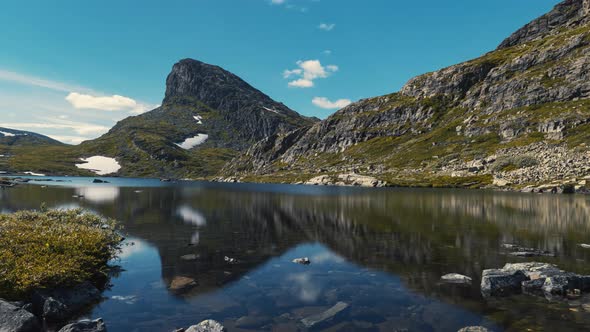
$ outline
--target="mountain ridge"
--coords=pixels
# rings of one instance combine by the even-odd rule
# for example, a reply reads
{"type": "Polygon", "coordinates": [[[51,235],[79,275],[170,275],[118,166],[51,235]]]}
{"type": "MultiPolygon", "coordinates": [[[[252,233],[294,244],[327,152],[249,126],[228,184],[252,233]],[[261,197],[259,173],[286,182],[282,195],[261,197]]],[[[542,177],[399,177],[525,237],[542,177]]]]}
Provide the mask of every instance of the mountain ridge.
{"type": "Polygon", "coordinates": [[[478,187],[511,185],[515,188],[567,183],[582,188],[590,171],[587,166],[588,152],[586,147],[590,118],[589,54],[590,30],[588,23],[589,0],[566,0],[544,15],[521,28],[502,42],[498,48],[478,58],[410,79],[399,92],[362,100],[345,107],[321,122],[314,125],[298,139],[289,143],[271,138],[255,146],[223,170],[223,175],[245,181],[280,181],[300,183],[316,183],[317,177],[332,178],[321,183],[341,183],[342,175],[350,173],[374,177],[390,185],[461,186],[478,187]],[[264,151],[284,151],[280,155],[269,159],[264,151]]]}

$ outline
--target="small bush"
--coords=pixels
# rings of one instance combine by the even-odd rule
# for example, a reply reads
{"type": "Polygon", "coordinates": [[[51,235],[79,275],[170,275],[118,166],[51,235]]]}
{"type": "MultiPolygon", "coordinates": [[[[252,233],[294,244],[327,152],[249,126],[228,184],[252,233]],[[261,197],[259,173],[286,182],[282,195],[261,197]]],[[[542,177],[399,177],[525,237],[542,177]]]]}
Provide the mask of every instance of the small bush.
{"type": "Polygon", "coordinates": [[[525,156],[502,157],[497,159],[495,163],[493,164],[492,169],[495,172],[506,171],[510,171],[522,168],[531,167],[537,165],[538,163],[537,159],[531,156],[523,155],[525,156]]]}
{"type": "Polygon", "coordinates": [[[119,251],[121,238],[115,230],[115,222],[80,210],[50,210],[41,212],[31,211],[24,211],[11,214],[0,214],[0,297],[16,299],[26,295],[35,289],[68,286],[85,281],[90,281],[104,275],[109,260],[115,258],[119,251]]]}

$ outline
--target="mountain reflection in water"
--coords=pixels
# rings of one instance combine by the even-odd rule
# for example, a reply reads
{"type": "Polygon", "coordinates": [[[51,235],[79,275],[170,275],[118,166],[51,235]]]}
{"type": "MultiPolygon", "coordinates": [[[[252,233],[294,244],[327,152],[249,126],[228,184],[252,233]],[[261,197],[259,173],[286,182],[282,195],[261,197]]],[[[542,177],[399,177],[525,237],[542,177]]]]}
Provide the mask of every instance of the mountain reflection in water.
{"type": "Polygon", "coordinates": [[[94,309],[91,317],[104,317],[110,331],[166,331],[191,325],[208,318],[219,320],[231,330],[298,330],[300,319],[324,311],[340,301],[347,303],[350,308],[320,329],[382,331],[455,331],[467,325],[484,325],[497,330],[545,329],[578,330],[590,327],[590,316],[581,309],[571,310],[566,303],[550,303],[526,295],[486,302],[478,292],[482,269],[502,266],[507,262],[524,261],[504,254],[500,244],[513,243],[555,252],[557,257],[538,259],[554,263],[569,271],[590,274],[589,252],[577,244],[590,241],[590,202],[586,196],[557,196],[476,191],[383,189],[370,190],[290,186],[187,183],[179,185],[161,185],[141,180],[127,181],[120,187],[114,178],[111,184],[94,185],[82,178],[62,187],[26,185],[0,192],[0,207],[2,211],[36,208],[44,201],[48,207],[70,208],[81,207],[121,221],[128,238],[119,262],[126,271],[112,281],[113,287],[105,293],[106,300],[94,309]],[[460,273],[473,277],[474,285],[463,287],[440,284],[440,277],[448,273],[460,273]],[[313,263],[308,266],[293,264],[291,259],[308,256],[313,263]],[[235,259],[235,263],[226,262],[226,258],[235,259]]]}

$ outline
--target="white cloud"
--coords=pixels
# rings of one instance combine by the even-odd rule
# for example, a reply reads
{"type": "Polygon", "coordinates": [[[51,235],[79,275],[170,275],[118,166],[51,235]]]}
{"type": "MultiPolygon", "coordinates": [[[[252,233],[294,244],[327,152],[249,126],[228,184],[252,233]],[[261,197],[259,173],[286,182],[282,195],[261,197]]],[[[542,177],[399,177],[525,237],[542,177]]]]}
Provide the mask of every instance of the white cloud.
{"type": "Polygon", "coordinates": [[[139,104],[136,101],[130,98],[118,95],[99,97],[86,94],[82,94],[74,92],[70,92],[65,98],[75,109],[89,109],[111,111],[135,110],[139,104]]]}
{"type": "Polygon", "coordinates": [[[328,109],[338,109],[343,108],[351,104],[351,100],[347,99],[339,99],[335,101],[331,101],[327,98],[323,97],[315,97],[312,101],[313,104],[321,108],[328,109]]]}
{"type": "Polygon", "coordinates": [[[284,4],[285,2],[285,0],[271,0],[271,4],[278,4],[276,5],[284,4]]]}
{"type": "Polygon", "coordinates": [[[285,70],[283,73],[283,77],[285,78],[289,78],[295,75],[300,75],[304,72],[303,71],[302,69],[294,69],[292,70],[285,70]]]}
{"type": "Polygon", "coordinates": [[[332,54],[332,50],[324,50],[322,53],[325,55],[331,55],[332,54]]]}
{"type": "Polygon", "coordinates": [[[335,28],[335,24],[321,23],[318,27],[320,30],[329,31],[333,30],[335,28]]]}
{"type": "Polygon", "coordinates": [[[109,128],[104,126],[92,124],[76,122],[72,121],[56,121],[54,122],[34,123],[22,122],[2,123],[3,126],[16,129],[21,129],[26,130],[35,131],[39,129],[67,129],[72,130],[81,135],[99,135],[107,132],[109,128]]]}
{"type": "Polygon", "coordinates": [[[35,86],[50,89],[56,91],[66,92],[75,91],[82,91],[89,92],[92,90],[85,88],[81,87],[67,84],[67,83],[58,82],[37,77],[29,75],[0,69],[0,80],[8,81],[17,83],[25,85],[35,86]]]}
{"type": "Polygon", "coordinates": [[[319,60],[309,60],[303,61],[301,60],[297,62],[298,68],[290,70],[286,70],[282,73],[284,78],[289,78],[294,76],[299,78],[288,83],[289,87],[309,88],[314,86],[314,80],[321,78],[327,78],[330,74],[339,70],[338,66],[334,65],[329,65],[324,67],[319,60]]]}
{"type": "Polygon", "coordinates": [[[309,88],[314,86],[314,85],[313,81],[305,79],[298,79],[288,83],[289,88],[290,87],[305,88],[309,88]]]}

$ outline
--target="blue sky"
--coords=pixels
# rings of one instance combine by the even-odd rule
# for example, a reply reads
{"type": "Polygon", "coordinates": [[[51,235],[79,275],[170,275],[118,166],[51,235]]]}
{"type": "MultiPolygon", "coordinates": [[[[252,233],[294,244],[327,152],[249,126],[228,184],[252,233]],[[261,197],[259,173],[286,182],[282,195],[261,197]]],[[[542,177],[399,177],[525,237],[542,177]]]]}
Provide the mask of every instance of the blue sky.
{"type": "Polygon", "coordinates": [[[272,97],[302,114],[325,118],[347,102],[397,91],[411,77],[476,57],[495,48],[504,38],[524,24],[550,10],[559,0],[506,0],[484,1],[463,0],[447,1],[433,0],[411,1],[385,0],[216,0],[120,1],[39,0],[6,2],[0,12],[0,102],[1,126],[40,132],[70,143],[96,137],[105,132],[118,120],[151,109],[160,103],[165,90],[165,79],[175,61],[189,57],[221,66],[233,72],[272,97]]]}

